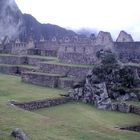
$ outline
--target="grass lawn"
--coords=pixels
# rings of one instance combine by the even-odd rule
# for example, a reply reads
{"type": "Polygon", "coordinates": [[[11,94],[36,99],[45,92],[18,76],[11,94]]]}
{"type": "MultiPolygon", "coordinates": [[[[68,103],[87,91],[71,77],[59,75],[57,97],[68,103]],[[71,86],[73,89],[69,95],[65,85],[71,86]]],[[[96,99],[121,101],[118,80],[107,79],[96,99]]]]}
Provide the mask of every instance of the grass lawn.
{"type": "Polygon", "coordinates": [[[40,63],[53,64],[63,66],[77,67],[86,68],[93,68],[95,66],[93,65],[86,65],[82,64],[84,65],[80,64],[81,65],[77,64],[74,64],[62,63],[57,60],[53,61],[42,62],[40,63]]]}
{"type": "Polygon", "coordinates": [[[38,58],[46,60],[45,59],[48,61],[48,60],[52,61],[55,60],[53,61],[58,61],[58,58],[56,57],[45,56],[35,55],[27,55],[27,57],[32,58],[38,58]]]}
{"type": "Polygon", "coordinates": [[[9,136],[12,129],[17,128],[17,127],[22,128],[27,135],[29,140],[140,140],[140,133],[126,131],[122,131],[114,127],[134,125],[140,124],[140,116],[132,114],[128,114],[116,112],[109,112],[98,110],[93,106],[82,104],[84,103],[69,103],[62,105],[45,109],[41,109],[31,112],[23,110],[13,106],[8,105],[7,102],[8,100],[12,99],[20,101],[23,101],[48,98],[49,97],[58,97],[60,93],[66,93],[66,91],[62,90],[46,88],[23,83],[20,81],[20,77],[14,76],[4,75],[0,74],[0,140],[15,140],[9,136]]]}
{"type": "Polygon", "coordinates": [[[37,86],[31,84],[27,84],[23,82],[21,82],[21,78],[20,77],[7,75],[0,74],[0,101],[5,101],[14,99],[20,101],[25,101],[41,99],[53,97],[59,97],[59,94],[66,93],[66,91],[62,90],[49,88],[37,86]]]}

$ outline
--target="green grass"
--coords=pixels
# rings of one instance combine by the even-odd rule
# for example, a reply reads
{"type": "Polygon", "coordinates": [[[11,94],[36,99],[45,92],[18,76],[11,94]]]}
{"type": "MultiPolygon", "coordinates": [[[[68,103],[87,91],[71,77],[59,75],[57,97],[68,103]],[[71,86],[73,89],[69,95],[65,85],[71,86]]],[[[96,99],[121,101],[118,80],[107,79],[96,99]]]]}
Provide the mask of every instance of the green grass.
{"type": "Polygon", "coordinates": [[[28,65],[19,65],[7,64],[0,64],[0,67],[19,67],[26,68],[37,69],[37,67],[36,66],[28,65]]]}
{"type": "MultiPolygon", "coordinates": [[[[87,105],[80,103],[67,103],[69,104],[62,105],[60,106],[47,109],[41,109],[34,111],[34,112],[42,115],[50,119],[47,121],[48,132],[52,133],[52,131],[55,135],[56,139],[73,140],[110,140],[117,139],[124,140],[128,139],[133,140],[139,139],[140,135],[140,133],[129,132],[127,131],[121,131],[115,127],[127,126],[139,123],[140,125],[140,117],[137,115],[129,114],[114,112],[107,112],[99,110],[92,106],[87,105]]],[[[54,136],[50,135],[50,139],[55,139],[54,136]]],[[[46,137],[49,139],[49,136],[46,137]]]]}
{"type": "Polygon", "coordinates": [[[77,64],[74,64],[62,63],[57,60],[55,61],[42,62],[40,63],[53,64],[57,65],[66,66],[76,67],[89,68],[93,68],[95,66],[93,65],[85,65],[79,64],[81,65],[77,64]]]}
{"type": "Polygon", "coordinates": [[[37,75],[42,75],[46,76],[59,77],[63,77],[59,74],[48,73],[36,72],[25,72],[27,73],[37,75]]]}
{"type": "Polygon", "coordinates": [[[14,99],[21,101],[41,99],[46,98],[55,97],[59,97],[59,94],[64,93],[66,93],[66,91],[62,90],[49,88],[37,86],[29,84],[23,83],[25,82],[21,82],[21,78],[16,76],[12,76],[0,74],[0,101],[4,100],[5,101],[9,100],[14,99]]]}
{"type": "Polygon", "coordinates": [[[26,133],[29,140],[139,140],[140,136],[140,133],[133,132],[127,131],[122,131],[114,127],[119,127],[140,124],[140,116],[132,114],[128,114],[116,112],[112,112],[97,110],[94,106],[86,105],[82,103],[69,103],[62,105],[54,107],[44,109],[40,109],[32,112],[26,111],[13,106],[7,104],[7,101],[12,99],[20,101],[26,101],[42,99],[47,98],[59,97],[60,93],[64,94],[67,91],[62,90],[46,88],[32,85],[23,83],[20,81],[20,77],[14,76],[4,75],[0,74],[0,140],[14,140],[10,135],[11,130],[18,127],[24,129],[22,130],[26,133]]]}
{"type": "Polygon", "coordinates": [[[138,107],[140,107],[140,101],[127,101],[127,103],[134,105],[138,107]]]}
{"type": "Polygon", "coordinates": [[[64,78],[59,78],[65,81],[80,81],[84,79],[80,78],[76,78],[66,77],[62,77],[64,78]]]}
{"type": "Polygon", "coordinates": [[[20,57],[25,55],[20,55],[20,56],[12,54],[0,54],[0,56],[13,56],[20,57]]]}
{"type": "Polygon", "coordinates": [[[8,54],[0,54],[0,56],[9,56],[22,57],[26,56],[32,58],[37,58],[49,60],[58,60],[58,58],[56,57],[43,56],[35,55],[22,55],[18,56],[20,55],[8,54]]]}
{"type": "Polygon", "coordinates": [[[33,55],[27,55],[27,57],[34,58],[38,58],[46,60],[51,60],[49,61],[53,60],[56,60],[57,62],[58,58],[57,57],[53,57],[45,56],[33,55]]]}

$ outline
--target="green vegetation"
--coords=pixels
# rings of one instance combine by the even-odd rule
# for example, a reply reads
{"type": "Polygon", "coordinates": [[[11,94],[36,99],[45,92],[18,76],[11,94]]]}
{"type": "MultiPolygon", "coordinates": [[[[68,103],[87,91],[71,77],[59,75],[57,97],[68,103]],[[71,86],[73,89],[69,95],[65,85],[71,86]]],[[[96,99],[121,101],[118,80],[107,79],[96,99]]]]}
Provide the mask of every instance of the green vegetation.
{"type": "Polygon", "coordinates": [[[95,66],[93,65],[86,65],[82,64],[84,65],[80,64],[81,65],[77,64],[74,64],[62,63],[58,61],[50,61],[46,62],[42,62],[40,63],[53,64],[63,66],[67,66],[76,67],[89,68],[93,68],[95,66]]]}
{"type": "Polygon", "coordinates": [[[138,101],[127,101],[127,103],[134,105],[138,107],[140,107],[140,102],[138,101]]]}
{"type": "Polygon", "coordinates": [[[42,75],[46,76],[44,75],[48,76],[61,77],[62,77],[62,76],[58,74],[48,73],[35,72],[28,72],[26,73],[37,75],[42,75]]]}
{"type": "MultiPolygon", "coordinates": [[[[19,57],[17,55],[11,54],[5,54],[1,53],[0,56],[12,56],[19,57]]],[[[21,56],[22,56],[22,55],[21,54],[21,56]]]]}
{"type": "Polygon", "coordinates": [[[59,59],[57,57],[53,57],[45,56],[33,55],[27,55],[27,57],[32,58],[36,58],[52,61],[50,60],[54,61],[53,60],[57,61],[59,59]]]}
{"type": "Polygon", "coordinates": [[[24,68],[37,69],[37,67],[30,65],[18,65],[6,64],[0,64],[0,67],[19,67],[24,68]]]}
{"type": "Polygon", "coordinates": [[[66,77],[62,77],[64,78],[60,78],[63,80],[68,81],[80,81],[84,79],[76,78],[66,77]]]}
{"type": "Polygon", "coordinates": [[[36,110],[32,112],[26,111],[13,106],[7,105],[7,101],[12,99],[20,101],[26,101],[35,100],[53,97],[59,97],[60,92],[62,94],[66,93],[66,91],[62,90],[46,88],[23,83],[20,81],[20,77],[0,74],[0,140],[15,140],[10,135],[11,130],[18,127],[23,129],[23,130],[27,135],[29,140],[139,140],[140,136],[140,133],[126,131],[122,131],[115,127],[134,125],[140,124],[140,118],[138,115],[121,113],[117,112],[109,112],[96,109],[94,106],[87,105],[80,103],[69,103],[62,105],[54,107],[43,109],[36,110]]]}
{"type": "Polygon", "coordinates": [[[24,101],[34,100],[47,98],[54,97],[59,97],[59,94],[64,93],[66,93],[66,91],[57,89],[47,88],[33,85],[29,84],[28,84],[21,82],[21,78],[16,76],[12,76],[0,74],[0,101],[4,100],[5,101],[15,99],[15,100],[24,101]]]}

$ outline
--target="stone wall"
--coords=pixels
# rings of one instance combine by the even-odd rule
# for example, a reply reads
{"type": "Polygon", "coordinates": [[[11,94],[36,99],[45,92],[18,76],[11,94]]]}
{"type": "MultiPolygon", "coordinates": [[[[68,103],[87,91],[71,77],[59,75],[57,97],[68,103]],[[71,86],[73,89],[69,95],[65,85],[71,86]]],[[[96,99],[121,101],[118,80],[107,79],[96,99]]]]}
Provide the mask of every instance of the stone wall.
{"type": "Polygon", "coordinates": [[[33,72],[23,72],[21,75],[22,81],[24,82],[33,84],[43,86],[54,88],[58,87],[59,78],[61,77],[60,75],[50,74],[41,73],[33,72]]]}
{"type": "Polygon", "coordinates": [[[41,63],[38,65],[40,65],[39,68],[42,72],[45,72],[58,74],[68,77],[75,77],[79,78],[77,77],[81,78],[86,76],[89,71],[89,70],[93,69],[90,67],[86,67],[82,66],[84,67],[80,66],[82,67],[78,66],[74,66],[57,64],[41,63]]]}
{"type": "Polygon", "coordinates": [[[120,60],[125,63],[128,62],[139,63],[140,61],[140,42],[115,42],[114,45],[114,53],[115,51],[117,55],[120,60]]]}
{"type": "Polygon", "coordinates": [[[95,59],[94,55],[91,56],[87,54],[83,54],[72,52],[74,53],[59,53],[59,58],[60,62],[64,63],[75,64],[84,64],[91,65],[95,64],[96,57],[95,59]]]}
{"type": "Polygon", "coordinates": [[[16,75],[20,75],[24,72],[28,71],[32,71],[36,69],[35,68],[23,66],[16,66],[12,65],[14,66],[10,65],[0,65],[0,73],[9,74],[16,75]]]}
{"type": "Polygon", "coordinates": [[[10,55],[0,55],[0,64],[11,64],[15,65],[26,64],[26,57],[22,56],[10,55]]]}
{"type": "Polygon", "coordinates": [[[137,106],[132,106],[131,109],[130,113],[131,112],[132,113],[139,114],[140,116],[140,108],[136,107],[137,106]]]}
{"type": "Polygon", "coordinates": [[[12,48],[11,44],[5,44],[7,45],[3,45],[2,48],[1,53],[6,53],[10,54],[12,49],[12,48]]]}
{"type": "Polygon", "coordinates": [[[27,56],[26,60],[28,65],[38,66],[40,62],[47,61],[47,59],[46,58],[42,58],[36,57],[27,56]]]}
{"type": "Polygon", "coordinates": [[[12,104],[19,107],[20,108],[27,110],[31,110],[43,108],[46,108],[59,105],[66,103],[72,100],[69,99],[71,98],[65,97],[61,97],[57,98],[51,99],[40,100],[28,102],[19,103],[14,101],[9,102],[12,104]]]}
{"type": "Polygon", "coordinates": [[[32,48],[34,49],[28,49],[27,54],[30,55],[37,55],[46,56],[57,57],[57,50],[53,50],[49,49],[48,50],[36,48],[32,48]]]}
{"type": "Polygon", "coordinates": [[[95,64],[95,62],[97,62],[96,52],[99,50],[104,48],[105,47],[100,45],[96,46],[93,46],[89,45],[91,46],[83,45],[80,46],[76,45],[67,45],[65,46],[61,46],[58,52],[58,57],[60,61],[60,62],[64,63],[77,64],[95,64]]]}
{"type": "Polygon", "coordinates": [[[9,74],[15,74],[13,75],[18,74],[18,68],[15,66],[10,66],[6,65],[8,66],[4,65],[0,65],[0,73],[9,74]]]}
{"type": "Polygon", "coordinates": [[[17,66],[17,74],[21,75],[23,73],[29,71],[27,72],[31,71],[33,71],[37,70],[33,67],[21,66],[17,66]]]}
{"type": "Polygon", "coordinates": [[[79,81],[81,80],[76,79],[62,78],[60,78],[59,81],[59,87],[62,88],[69,89],[73,87],[74,83],[78,82],[79,81]]]}
{"type": "Polygon", "coordinates": [[[0,64],[5,64],[18,65],[22,65],[26,64],[36,66],[41,62],[44,61],[49,61],[45,58],[38,57],[26,56],[21,56],[15,55],[5,54],[1,54],[0,57],[0,64]]]}
{"type": "Polygon", "coordinates": [[[116,41],[117,42],[133,42],[134,41],[131,35],[125,32],[126,31],[121,31],[116,41]]]}

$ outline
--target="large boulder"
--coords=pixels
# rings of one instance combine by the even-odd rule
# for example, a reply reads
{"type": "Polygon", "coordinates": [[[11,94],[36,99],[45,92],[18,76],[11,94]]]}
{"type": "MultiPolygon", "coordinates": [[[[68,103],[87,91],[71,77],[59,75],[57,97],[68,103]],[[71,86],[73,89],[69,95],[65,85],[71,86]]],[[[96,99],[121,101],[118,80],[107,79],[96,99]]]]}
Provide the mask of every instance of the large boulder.
{"type": "Polygon", "coordinates": [[[27,136],[26,135],[22,130],[23,129],[18,128],[14,129],[11,133],[11,136],[15,137],[17,140],[27,140],[27,136]]]}

